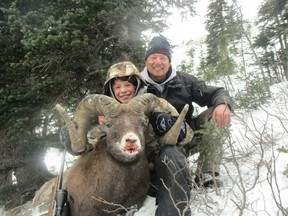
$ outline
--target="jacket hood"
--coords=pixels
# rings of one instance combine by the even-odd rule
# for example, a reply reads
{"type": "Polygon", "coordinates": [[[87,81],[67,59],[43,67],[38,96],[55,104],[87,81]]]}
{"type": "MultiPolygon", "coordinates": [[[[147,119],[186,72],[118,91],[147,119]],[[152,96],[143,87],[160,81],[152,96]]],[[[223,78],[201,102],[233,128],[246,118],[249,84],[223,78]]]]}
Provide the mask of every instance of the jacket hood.
{"type": "Polygon", "coordinates": [[[108,70],[105,82],[103,88],[103,93],[108,96],[115,98],[112,88],[111,84],[111,80],[115,78],[134,76],[137,80],[137,84],[135,92],[135,96],[145,93],[147,89],[147,85],[144,79],[139,71],[134,64],[129,61],[125,61],[114,64],[108,70]]]}
{"type": "Polygon", "coordinates": [[[163,92],[164,86],[164,85],[172,79],[177,75],[176,70],[171,64],[170,68],[171,66],[171,73],[169,77],[161,83],[158,83],[151,79],[151,78],[147,69],[147,67],[145,67],[141,73],[141,74],[147,82],[153,84],[153,86],[154,86],[161,92],[163,92]]]}

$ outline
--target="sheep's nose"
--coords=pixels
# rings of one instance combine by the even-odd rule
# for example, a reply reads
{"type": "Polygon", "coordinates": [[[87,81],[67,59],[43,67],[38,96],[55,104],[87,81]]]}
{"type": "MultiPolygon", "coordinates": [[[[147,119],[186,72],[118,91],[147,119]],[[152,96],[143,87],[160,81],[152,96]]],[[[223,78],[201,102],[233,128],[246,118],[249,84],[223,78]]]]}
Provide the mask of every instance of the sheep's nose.
{"type": "Polygon", "coordinates": [[[127,138],[125,141],[124,151],[130,151],[128,152],[132,153],[136,151],[139,151],[139,145],[137,145],[137,141],[138,140],[134,139],[127,138]]]}
{"type": "Polygon", "coordinates": [[[126,144],[132,144],[132,145],[136,143],[137,140],[135,139],[128,138],[124,141],[126,141],[126,144]]]}

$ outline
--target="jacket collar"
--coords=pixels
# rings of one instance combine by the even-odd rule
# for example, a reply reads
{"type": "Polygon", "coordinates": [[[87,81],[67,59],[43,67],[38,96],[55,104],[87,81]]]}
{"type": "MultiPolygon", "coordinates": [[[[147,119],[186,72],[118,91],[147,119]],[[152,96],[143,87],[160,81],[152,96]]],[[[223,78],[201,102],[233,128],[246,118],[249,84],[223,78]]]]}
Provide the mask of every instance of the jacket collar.
{"type": "Polygon", "coordinates": [[[152,80],[147,69],[147,67],[145,67],[141,73],[144,78],[147,82],[151,84],[155,87],[161,92],[163,92],[164,86],[167,83],[171,80],[177,75],[176,70],[172,65],[171,65],[169,69],[170,70],[171,70],[170,76],[166,77],[166,80],[161,83],[158,83],[152,80]]]}

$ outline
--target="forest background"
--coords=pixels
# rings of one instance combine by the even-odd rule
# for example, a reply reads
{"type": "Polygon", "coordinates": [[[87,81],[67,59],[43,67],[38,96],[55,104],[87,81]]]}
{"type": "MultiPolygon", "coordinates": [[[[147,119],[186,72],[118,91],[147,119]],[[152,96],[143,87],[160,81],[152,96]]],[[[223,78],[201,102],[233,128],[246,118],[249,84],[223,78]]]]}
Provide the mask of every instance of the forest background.
{"type": "MultiPolygon", "coordinates": [[[[183,18],[197,15],[195,10],[196,0],[158,0],[129,0],[110,0],[106,1],[84,0],[59,1],[45,0],[3,0],[0,4],[0,153],[0,203],[9,209],[31,200],[36,190],[46,181],[52,177],[44,161],[47,150],[51,148],[62,148],[59,143],[58,134],[63,123],[53,109],[56,103],[63,104],[71,113],[86,94],[101,93],[106,71],[113,63],[124,60],[131,60],[141,70],[144,66],[144,54],[151,34],[163,34],[168,27],[167,18],[176,9],[183,18]]],[[[193,74],[213,84],[221,82],[230,92],[235,102],[235,109],[250,110],[258,108],[271,97],[270,86],[287,81],[288,53],[287,45],[288,17],[288,0],[263,0],[260,5],[256,19],[253,23],[242,18],[241,1],[233,0],[210,0],[205,21],[206,37],[195,44],[192,38],[185,46],[188,50],[183,60],[177,67],[181,71],[193,74]]],[[[288,149],[287,145],[280,150],[287,153],[288,149]]]]}

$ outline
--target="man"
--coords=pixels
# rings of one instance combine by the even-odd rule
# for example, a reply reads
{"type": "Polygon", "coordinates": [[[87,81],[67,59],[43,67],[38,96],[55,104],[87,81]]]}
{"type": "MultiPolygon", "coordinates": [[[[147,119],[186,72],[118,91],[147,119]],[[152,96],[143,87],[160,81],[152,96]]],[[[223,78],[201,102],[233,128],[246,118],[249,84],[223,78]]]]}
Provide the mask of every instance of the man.
{"type": "MultiPolygon", "coordinates": [[[[148,85],[147,92],[166,99],[169,102],[176,108],[178,112],[182,110],[185,104],[189,104],[189,110],[186,116],[186,121],[194,131],[200,130],[205,123],[210,120],[216,123],[218,129],[230,124],[231,120],[232,101],[227,91],[223,88],[206,85],[204,81],[198,79],[192,75],[185,73],[178,72],[171,66],[171,47],[169,43],[164,37],[156,36],[150,41],[146,54],[146,66],[141,73],[148,85]],[[192,102],[194,102],[202,107],[207,106],[207,110],[197,117],[193,119],[193,114],[194,108],[192,102]]],[[[200,136],[195,136],[192,141],[188,149],[186,145],[186,150],[198,149],[200,153],[198,160],[196,172],[197,176],[195,180],[198,186],[214,186],[218,187],[222,185],[220,178],[220,165],[222,161],[222,147],[221,136],[217,136],[215,139],[202,135],[200,144],[198,140],[198,146],[195,146],[196,140],[200,136]]],[[[172,183],[175,179],[171,173],[163,174],[161,170],[157,170],[157,166],[162,167],[172,161],[175,167],[184,169],[182,165],[185,164],[183,154],[180,148],[174,148],[172,152],[169,147],[166,147],[167,155],[164,151],[159,157],[160,164],[156,164],[156,171],[158,178],[163,180],[158,181],[159,205],[158,203],[157,215],[179,215],[179,208],[171,208],[166,206],[174,206],[174,202],[173,193],[168,193],[171,191],[178,195],[179,189],[173,187],[176,185],[172,183]]],[[[184,200],[190,197],[190,193],[176,198],[184,201],[184,200]]],[[[186,189],[185,182],[182,182],[182,188],[186,189]]],[[[185,206],[180,209],[181,214],[185,206]]],[[[187,206],[190,202],[185,202],[187,206]]],[[[177,168],[173,171],[177,172],[177,168]]]]}

